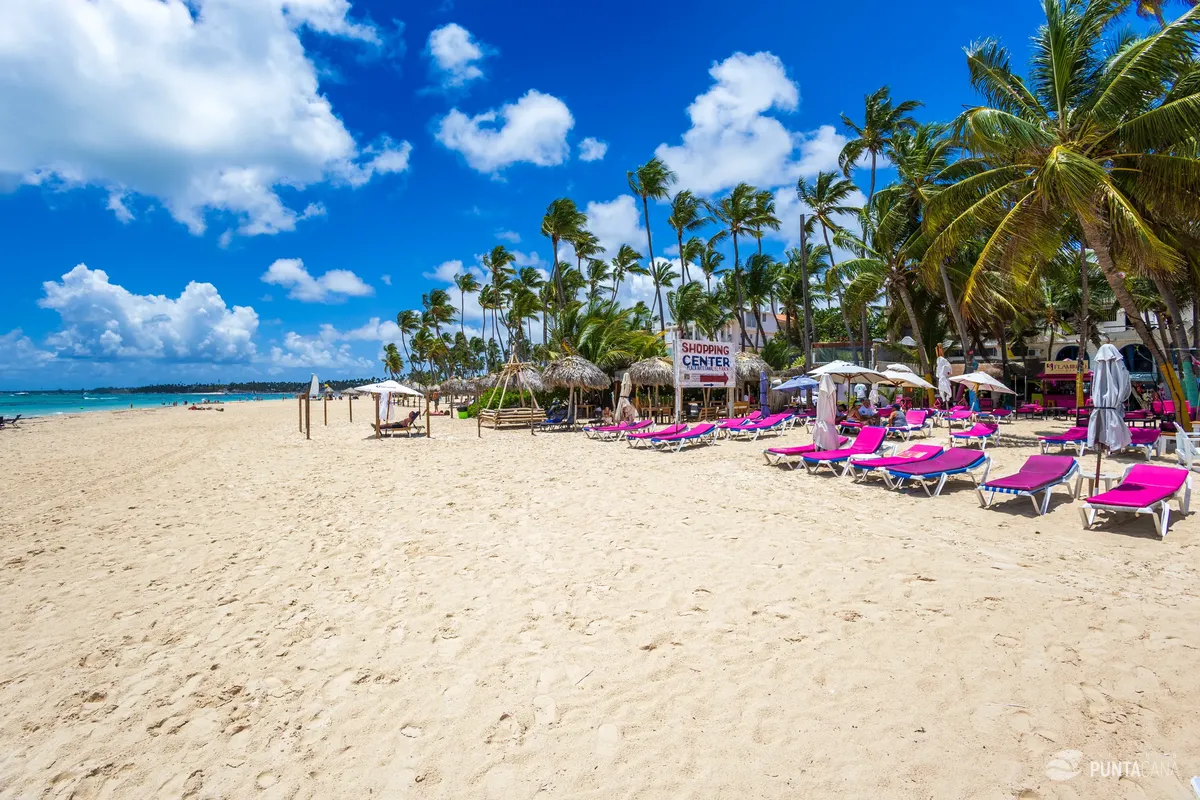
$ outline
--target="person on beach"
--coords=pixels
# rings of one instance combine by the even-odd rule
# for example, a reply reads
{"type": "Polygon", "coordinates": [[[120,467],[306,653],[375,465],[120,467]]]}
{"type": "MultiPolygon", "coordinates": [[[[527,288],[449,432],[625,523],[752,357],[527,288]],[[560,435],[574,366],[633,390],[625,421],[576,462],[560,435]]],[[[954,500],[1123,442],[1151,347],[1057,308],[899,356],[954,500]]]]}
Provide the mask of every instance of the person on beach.
{"type": "Polygon", "coordinates": [[[888,419],[886,423],[888,427],[899,427],[907,425],[907,420],[905,412],[903,408],[898,406],[888,419]]]}

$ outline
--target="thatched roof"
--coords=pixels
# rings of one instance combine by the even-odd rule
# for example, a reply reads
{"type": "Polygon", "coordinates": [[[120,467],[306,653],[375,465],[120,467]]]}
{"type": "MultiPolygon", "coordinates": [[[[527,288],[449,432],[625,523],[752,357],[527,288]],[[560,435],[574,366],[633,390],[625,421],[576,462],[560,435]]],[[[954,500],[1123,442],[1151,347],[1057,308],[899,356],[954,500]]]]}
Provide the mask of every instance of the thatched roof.
{"type": "Polygon", "coordinates": [[[788,379],[801,376],[806,374],[808,370],[805,366],[798,367],[791,367],[777,372],[776,375],[784,379],[788,379]]]}
{"type": "Polygon", "coordinates": [[[772,368],[758,354],[748,351],[738,351],[736,358],[736,373],[739,381],[758,381],[761,372],[766,372],[768,376],[772,374],[772,368]]]}
{"type": "Polygon", "coordinates": [[[662,357],[653,357],[636,362],[627,369],[631,381],[634,385],[655,386],[673,385],[674,372],[673,363],[670,359],[662,357]]]}
{"type": "Polygon", "coordinates": [[[570,355],[556,359],[548,364],[543,371],[541,377],[544,385],[551,388],[560,387],[564,388],[579,387],[600,389],[609,386],[609,377],[593,363],[577,355],[570,355]]]}
{"type": "Polygon", "coordinates": [[[465,394],[470,391],[467,380],[457,377],[450,377],[440,383],[439,389],[442,393],[458,395],[465,394]]]}
{"type": "Polygon", "coordinates": [[[495,387],[499,378],[499,373],[490,373],[472,379],[473,386],[476,391],[485,391],[495,387]]]}

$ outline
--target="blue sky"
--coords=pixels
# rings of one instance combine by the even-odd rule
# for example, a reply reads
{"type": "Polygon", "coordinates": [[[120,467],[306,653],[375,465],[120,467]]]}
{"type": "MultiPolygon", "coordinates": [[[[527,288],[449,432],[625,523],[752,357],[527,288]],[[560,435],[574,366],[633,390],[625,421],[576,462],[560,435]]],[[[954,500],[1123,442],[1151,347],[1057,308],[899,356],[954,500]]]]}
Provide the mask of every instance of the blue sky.
{"type": "MultiPolygon", "coordinates": [[[[645,252],[644,234],[624,173],[659,153],[681,174],[680,187],[716,196],[741,179],[775,190],[785,229],[765,247],[780,252],[796,235],[795,178],[835,167],[843,133],[838,113],[860,119],[863,95],[887,83],[896,97],[921,100],[923,119],[949,119],[973,100],[961,47],[984,35],[1002,39],[1022,65],[1041,12],[1035,0],[1000,3],[927,2],[771,3],[733,13],[726,2],[610,4],[605,8],[533,1],[511,5],[465,1],[419,4],[358,0],[0,0],[0,16],[12,21],[0,42],[0,231],[4,244],[0,321],[0,389],[59,388],[190,380],[291,379],[375,374],[380,343],[396,340],[393,318],[498,242],[519,252],[523,263],[547,267],[550,246],[538,229],[547,202],[565,194],[589,212],[593,231],[612,249],[627,241],[645,252]]],[[[656,255],[672,256],[664,207],[651,208],[656,255]]],[[[649,299],[648,287],[631,280],[622,300],[649,299]]]]}

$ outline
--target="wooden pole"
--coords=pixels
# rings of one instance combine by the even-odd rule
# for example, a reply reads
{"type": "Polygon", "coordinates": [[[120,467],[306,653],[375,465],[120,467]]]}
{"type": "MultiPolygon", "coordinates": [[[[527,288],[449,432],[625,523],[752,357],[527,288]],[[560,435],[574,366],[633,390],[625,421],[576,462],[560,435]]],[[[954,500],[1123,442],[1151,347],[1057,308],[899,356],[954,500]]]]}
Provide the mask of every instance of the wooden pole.
{"type": "Polygon", "coordinates": [[[373,403],[375,410],[375,431],[377,440],[381,438],[380,425],[379,405],[378,398],[372,394],[373,403]]]}
{"type": "Polygon", "coordinates": [[[348,403],[349,413],[350,422],[353,422],[353,410],[352,403],[353,405],[354,395],[347,395],[348,399],[348,403]]]}
{"type": "Polygon", "coordinates": [[[323,396],[323,402],[324,426],[328,426],[328,396],[323,396]]]}
{"type": "Polygon", "coordinates": [[[305,431],[307,441],[311,439],[310,398],[306,393],[304,403],[305,431]]]}
{"type": "Polygon", "coordinates": [[[426,401],[425,417],[426,415],[426,438],[431,438],[431,426],[430,401],[427,393],[425,397],[426,401]]]}

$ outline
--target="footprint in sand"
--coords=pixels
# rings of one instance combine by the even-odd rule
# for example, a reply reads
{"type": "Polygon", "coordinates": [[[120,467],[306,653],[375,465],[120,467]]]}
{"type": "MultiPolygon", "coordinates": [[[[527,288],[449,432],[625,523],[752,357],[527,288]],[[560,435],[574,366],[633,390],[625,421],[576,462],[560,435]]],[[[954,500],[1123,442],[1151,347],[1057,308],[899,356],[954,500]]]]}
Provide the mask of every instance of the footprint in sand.
{"type": "Polygon", "coordinates": [[[547,725],[553,725],[557,720],[557,707],[554,698],[548,695],[540,695],[534,698],[535,720],[538,724],[547,725]]]}
{"type": "Polygon", "coordinates": [[[596,755],[602,761],[610,761],[615,757],[621,738],[620,729],[614,724],[608,723],[600,726],[597,732],[596,747],[596,755]]]}
{"type": "Polygon", "coordinates": [[[1022,734],[1031,732],[1033,728],[1033,717],[1027,712],[1021,710],[1017,710],[1007,715],[1007,725],[1014,731],[1022,734]]]}
{"type": "Polygon", "coordinates": [[[328,701],[332,702],[341,698],[353,683],[356,676],[356,671],[348,669],[328,681],[322,686],[321,695],[328,701]]]}

